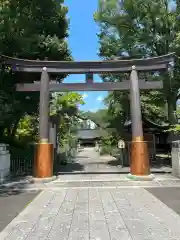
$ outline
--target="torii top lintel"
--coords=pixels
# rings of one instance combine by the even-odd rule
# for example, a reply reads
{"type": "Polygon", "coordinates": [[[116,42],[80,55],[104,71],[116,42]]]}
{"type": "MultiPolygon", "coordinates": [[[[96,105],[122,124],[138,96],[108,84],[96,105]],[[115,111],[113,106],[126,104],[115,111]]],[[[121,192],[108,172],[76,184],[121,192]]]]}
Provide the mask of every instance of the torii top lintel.
{"type": "Polygon", "coordinates": [[[121,60],[96,61],[84,61],[80,62],[70,61],[50,61],[30,60],[14,58],[2,55],[1,56],[1,61],[8,66],[12,68],[13,71],[24,72],[42,72],[42,68],[46,66],[48,73],[67,73],[72,74],[95,73],[103,73],[112,72],[110,73],[130,72],[134,64],[138,71],[145,71],[162,70],[167,69],[168,64],[173,60],[173,53],[157,57],[143,59],[121,60]]]}

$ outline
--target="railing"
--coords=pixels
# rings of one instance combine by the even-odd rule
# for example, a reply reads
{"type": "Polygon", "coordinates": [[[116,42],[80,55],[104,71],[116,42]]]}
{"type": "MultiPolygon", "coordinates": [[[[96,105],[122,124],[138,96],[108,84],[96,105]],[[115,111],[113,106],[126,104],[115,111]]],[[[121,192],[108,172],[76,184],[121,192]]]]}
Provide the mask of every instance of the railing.
{"type": "Polygon", "coordinates": [[[20,148],[10,147],[11,160],[10,163],[10,177],[20,177],[31,176],[33,173],[33,168],[34,150],[34,146],[29,146],[26,148],[20,148]]]}
{"type": "MultiPolygon", "coordinates": [[[[11,160],[10,161],[10,178],[19,178],[33,175],[33,171],[34,153],[34,146],[32,145],[25,148],[20,148],[10,147],[11,160]]],[[[54,174],[55,174],[61,169],[62,165],[64,165],[70,162],[72,162],[77,152],[77,148],[76,144],[71,144],[67,143],[67,144],[60,148],[55,150],[54,157],[54,174]]]]}

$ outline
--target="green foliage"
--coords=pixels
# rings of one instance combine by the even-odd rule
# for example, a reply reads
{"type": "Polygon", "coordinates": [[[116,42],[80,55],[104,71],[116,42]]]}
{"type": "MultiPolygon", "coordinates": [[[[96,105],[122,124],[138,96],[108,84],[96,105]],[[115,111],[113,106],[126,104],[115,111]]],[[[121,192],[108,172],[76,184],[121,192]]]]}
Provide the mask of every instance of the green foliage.
{"type": "Polygon", "coordinates": [[[35,0],[29,0],[25,1],[21,0],[16,1],[12,0],[7,1],[3,0],[0,5],[0,19],[1,17],[0,26],[1,31],[0,40],[0,48],[3,53],[7,55],[13,55],[19,57],[33,59],[43,59],[47,57],[54,60],[66,60],[70,58],[70,57],[65,39],[68,35],[67,31],[68,29],[68,23],[66,17],[68,10],[63,4],[64,1],[59,1],[49,0],[45,1],[35,0]]]}
{"type": "Polygon", "coordinates": [[[78,111],[78,106],[84,104],[83,98],[81,94],[76,93],[72,92],[67,92],[69,93],[57,93],[53,94],[52,100],[51,103],[51,115],[55,115],[60,113],[61,114],[67,114],[71,116],[74,116],[78,111]]]}
{"type": "Polygon", "coordinates": [[[59,130],[60,134],[59,136],[60,142],[59,142],[62,146],[66,145],[67,141],[70,145],[71,138],[75,135],[77,128],[78,121],[77,116],[79,111],[78,108],[80,104],[84,104],[83,98],[81,94],[70,92],[66,93],[57,93],[53,95],[51,103],[51,116],[55,116],[58,115],[60,119],[60,123],[59,130]]]}
{"type": "MultiPolygon", "coordinates": [[[[99,56],[104,59],[110,59],[118,57],[122,59],[127,58],[142,58],[163,55],[174,51],[178,57],[180,53],[179,21],[177,17],[180,13],[178,5],[172,10],[172,1],[164,0],[153,1],[147,0],[126,0],[122,1],[114,0],[99,0],[99,7],[94,16],[95,20],[99,25],[100,31],[98,35],[100,45],[99,56]]],[[[158,123],[164,122],[168,119],[172,124],[175,121],[173,113],[176,108],[176,98],[178,90],[180,86],[180,76],[179,72],[180,68],[179,60],[176,58],[174,68],[169,75],[154,76],[149,74],[140,74],[140,77],[155,81],[155,80],[162,79],[164,84],[164,88],[162,92],[157,91],[153,91],[146,93],[141,93],[142,110],[144,115],[149,118],[158,123]]],[[[128,93],[111,93],[106,100],[109,111],[112,115],[111,124],[116,127],[118,132],[119,132],[125,119],[128,119],[130,114],[129,107],[128,93]]],[[[121,74],[118,76],[107,74],[102,76],[104,81],[121,81],[130,77],[127,75],[121,74]]]]}
{"type": "Polygon", "coordinates": [[[175,134],[179,134],[180,132],[180,124],[177,124],[173,125],[171,128],[170,127],[168,131],[170,132],[174,132],[175,134]]]}
{"type": "MultiPolygon", "coordinates": [[[[12,0],[2,0],[0,3],[0,52],[5,55],[22,58],[31,59],[68,60],[72,60],[66,39],[68,35],[68,21],[66,17],[68,10],[64,5],[64,1],[46,0],[47,1],[33,0],[26,0],[28,1],[20,0],[16,1],[12,0]]],[[[2,138],[6,128],[6,135],[14,137],[21,117],[23,119],[27,114],[37,116],[39,100],[39,92],[21,93],[15,91],[15,84],[21,82],[32,82],[40,79],[40,74],[17,73],[13,73],[8,69],[4,69],[2,65],[1,69],[0,80],[1,89],[0,92],[0,133],[2,138]]],[[[60,81],[66,76],[62,75],[58,76],[60,81]]]]}
{"type": "Polygon", "coordinates": [[[107,154],[111,155],[114,147],[113,144],[114,144],[113,137],[110,135],[107,136],[102,138],[100,142],[100,153],[101,155],[105,155],[107,154]]]}
{"type": "Polygon", "coordinates": [[[81,114],[82,118],[86,118],[89,119],[102,128],[105,128],[108,124],[108,122],[107,109],[99,109],[98,111],[94,112],[89,111],[85,112],[81,112],[81,114]]]}
{"type": "Polygon", "coordinates": [[[24,117],[20,119],[17,129],[16,135],[18,139],[25,138],[29,138],[29,141],[31,138],[31,141],[37,141],[38,137],[38,118],[37,116],[25,115],[24,117]]]}
{"type": "MultiPolygon", "coordinates": [[[[173,125],[171,125],[171,126],[168,130],[168,132],[173,132],[175,134],[180,134],[180,124],[178,120],[178,123],[173,125]]],[[[177,119],[179,120],[180,118],[180,109],[178,108],[175,114],[177,119]]]]}
{"type": "Polygon", "coordinates": [[[110,155],[112,152],[112,147],[109,145],[102,145],[100,149],[100,155],[110,155]]]}

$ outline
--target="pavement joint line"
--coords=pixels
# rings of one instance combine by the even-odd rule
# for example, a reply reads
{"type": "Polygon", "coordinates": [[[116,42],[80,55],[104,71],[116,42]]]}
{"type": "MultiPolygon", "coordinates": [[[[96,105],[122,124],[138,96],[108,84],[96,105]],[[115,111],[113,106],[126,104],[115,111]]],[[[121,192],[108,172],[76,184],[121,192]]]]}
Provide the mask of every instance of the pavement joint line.
{"type": "MultiPolygon", "coordinates": [[[[52,182],[46,184],[49,184],[47,185],[61,183],[66,183],[81,182],[134,182],[134,181],[127,179],[121,179],[117,178],[119,179],[113,179],[109,180],[105,179],[94,179],[90,180],[92,179],[87,180],[89,179],[86,179],[82,180],[84,179],[70,180],[56,180],[52,182]]],[[[179,181],[180,183],[180,179],[155,179],[151,181],[148,182],[155,182],[159,184],[159,181],[179,181]]],[[[142,182],[140,181],[135,181],[138,182],[142,182]]]]}
{"type": "Polygon", "coordinates": [[[159,181],[155,179],[156,185],[157,183],[160,187],[162,185],[159,181]]]}
{"type": "Polygon", "coordinates": [[[180,188],[180,185],[178,186],[171,185],[167,186],[166,185],[162,186],[156,186],[150,185],[152,186],[141,185],[143,186],[96,186],[80,187],[82,186],[78,187],[57,187],[45,188],[41,188],[21,189],[22,188],[18,189],[19,188],[13,189],[8,189],[4,191],[4,192],[8,191],[6,192],[13,190],[12,192],[15,191],[27,192],[27,191],[31,192],[32,191],[40,191],[40,190],[44,192],[44,191],[49,190],[57,190],[62,191],[60,190],[75,189],[117,189],[115,188],[121,189],[125,189],[142,188],[180,188]]]}
{"type": "Polygon", "coordinates": [[[131,180],[125,179],[110,179],[112,180],[103,179],[95,180],[97,179],[93,180],[89,179],[90,180],[84,179],[85,180],[80,179],[78,180],[58,180],[57,182],[57,180],[53,182],[49,183],[49,185],[51,184],[60,183],[79,182],[122,182],[120,181],[127,182],[132,182],[131,180]]]}

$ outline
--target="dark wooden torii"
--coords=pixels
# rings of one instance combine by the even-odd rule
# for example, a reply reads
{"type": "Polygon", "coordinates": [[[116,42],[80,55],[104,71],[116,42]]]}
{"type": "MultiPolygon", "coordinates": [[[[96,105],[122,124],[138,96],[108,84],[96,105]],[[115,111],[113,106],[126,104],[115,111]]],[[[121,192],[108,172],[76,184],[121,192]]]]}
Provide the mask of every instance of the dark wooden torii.
{"type": "Polygon", "coordinates": [[[147,177],[151,176],[150,173],[149,158],[148,153],[147,144],[144,140],[143,135],[141,110],[140,97],[140,90],[162,89],[164,84],[160,81],[156,81],[138,80],[138,72],[167,71],[170,62],[173,61],[173,54],[169,54],[163,56],[144,59],[122,60],[96,61],[77,62],[69,61],[49,61],[29,60],[13,58],[1,55],[1,61],[15,72],[41,73],[40,83],[25,84],[27,83],[17,84],[17,91],[40,91],[40,101],[39,140],[35,157],[34,172],[34,176],[38,178],[48,178],[53,176],[53,148],[52,143],[49,142],[49,92],[52,91],[56,92],[71,91],[111,91],[118,90],[125,91],[130,90],[131,119],[132,121],[132,137],[131,152],[130,177],[134,179],[138,179],[142,177],[147,177]],[[130,80],[114,83],[110,82],[96,83],[93,82],[93,74],[104,73],[130,73],[130,80]],[[55,83],[51,81],[51,74],[64,74],[62,73],[73,74],[86,74],[86,83],[55,83]]]}

